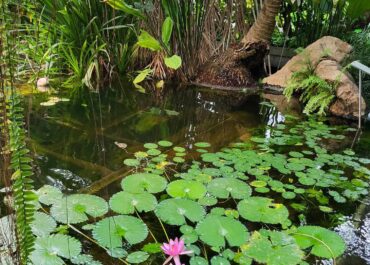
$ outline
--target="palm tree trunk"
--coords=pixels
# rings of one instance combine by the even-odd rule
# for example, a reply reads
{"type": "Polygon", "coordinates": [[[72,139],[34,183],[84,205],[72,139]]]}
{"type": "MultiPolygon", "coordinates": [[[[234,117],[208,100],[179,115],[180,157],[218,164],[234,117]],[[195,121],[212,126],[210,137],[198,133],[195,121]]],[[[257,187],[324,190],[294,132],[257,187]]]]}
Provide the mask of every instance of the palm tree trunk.
{"type": "Polygon", "coordinates": [[[283,0],[266,0],[264,5],[255,22],[251,28],[242,40],[243,44],[262,41],[269,42],[275,27],[275,19],[279,12],[283,0]]]}

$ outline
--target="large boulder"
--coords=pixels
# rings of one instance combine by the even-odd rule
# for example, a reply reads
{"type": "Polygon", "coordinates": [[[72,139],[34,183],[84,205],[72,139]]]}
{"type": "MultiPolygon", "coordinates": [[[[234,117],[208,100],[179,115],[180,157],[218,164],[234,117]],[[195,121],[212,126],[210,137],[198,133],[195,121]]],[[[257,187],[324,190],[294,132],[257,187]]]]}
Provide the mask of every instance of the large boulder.
{"type": "Polygon", "coordinates": [[[263,80],[264,83],[269,86],[273,86],[283,88],[287,86],[287,83],[291,77],[293,73],[307,66],[308,61],[314,69],[320,62],[323,57],[330,57],[334,61],[341,63],[346,56],[352,51],[352,47],[347,43],[337,38],[329,36],[325,36],[308,46],[304,51],[297,55],[292,58],[283,68],[274,74],[268,77],[263,80]]]}
{"type": "MultiPolygon", "coordinates": [[[[328,82],[332,83],[337,85],[336,92],[336,99],[330,107],[330,113],[333,115],[343,117],[358,117],[359,109],[359,90],[352,77],[348,72],[344,71],[338,62],[334,60],[330,59],[325,59],[318,63],[315,70],[316,75],[328,82]]],[[[365,114],[366,104],[363,98],[361,96],[361,116],[365,114]]]]}

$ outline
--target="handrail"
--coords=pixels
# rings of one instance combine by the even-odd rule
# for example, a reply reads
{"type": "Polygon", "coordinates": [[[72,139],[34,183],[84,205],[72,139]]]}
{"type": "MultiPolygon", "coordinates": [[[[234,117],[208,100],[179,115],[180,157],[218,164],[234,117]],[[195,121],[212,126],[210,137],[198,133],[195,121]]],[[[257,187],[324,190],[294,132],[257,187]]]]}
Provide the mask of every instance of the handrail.
{"type": "Polygon", "coordinates": [[[358,129],[362,128],[361,127],[361,118],[362,114],[361,110],[362,108],[361,104],[362,94],[362,73],[364,73],[370,75],[370,68],[359,61],[355,61],[350,64],[350,65],[355,68],[359,70],[359,100],[358,98],[359,105],[359,109],[358,118],[359,116],[358,125],[358,129]]]}

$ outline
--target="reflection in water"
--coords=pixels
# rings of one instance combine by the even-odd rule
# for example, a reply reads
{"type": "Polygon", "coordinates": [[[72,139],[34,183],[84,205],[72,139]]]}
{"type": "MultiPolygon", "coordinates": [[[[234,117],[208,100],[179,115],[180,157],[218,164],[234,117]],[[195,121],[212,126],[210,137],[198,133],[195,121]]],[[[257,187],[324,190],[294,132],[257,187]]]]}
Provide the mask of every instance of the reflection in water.
{"type": "MultiPolygon", "coordinates": [[[[142,149],[144,143],[166,139],[191,149],[196,141],[207,141],[212,143],[214,150],[240,138],[244,140],[250,137],[252,130],[264,123],[263,115],[259,111],[259,97],[235,92],[230,93],[191,88],[171,89],[165,95],[160,97],[149,94],[142,94],[126,89],[118,88],[105,90],[99,94],[89,92],[69,101],[59,102],[53,106],[41,106],[40,103],[47,101],[50,96],[42,94],[28,96],[33,105],[29,108],[30,140],[38,167],[37,185],[47,184],[56,185],[62,189],[71,192],[76,191],[98,181],[109,177],[112,181],[121,176],[125,168],[122,161],[138,150],[142,149]],[[128,147],[124,150],[117,147],[116,142],[123,143],[128,147]]],[[[61,93],[60,97],[67,97],[61,93]]]]}

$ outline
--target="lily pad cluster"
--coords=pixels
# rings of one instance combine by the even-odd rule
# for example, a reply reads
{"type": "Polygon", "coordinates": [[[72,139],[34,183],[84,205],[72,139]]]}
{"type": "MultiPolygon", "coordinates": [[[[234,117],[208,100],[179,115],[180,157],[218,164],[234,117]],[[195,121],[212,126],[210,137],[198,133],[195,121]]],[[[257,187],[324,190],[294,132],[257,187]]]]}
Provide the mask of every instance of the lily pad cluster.
{"type": "Polygon", "coordinates": [[[38,264],[63,264],[67,261],[74,264],[100,264],[82,245],[76,235],[81,234],[106,251],[107,255],[127,264],[163,263],[160,246],[162,240],[169,236],[180,237],[185,241],[186,249],[192,251],[187,264],[195,265],[212,264],[267,264],[271,265],[302,264],[313,257],[331,259],[339,257],[345,251],[345,244],[339,235],[327,228],[308,225],[300,227],[297,213],[306,212],[315,207],[324,215],[336,214],[337,205],[354,201],[367,194],[370,172],[367,166],[370,160],[358,158],[351,149],[335,153],[329,151],[331,142],[341,141],[343,136],[323,123],[310,120],[294,126],[278,125],[270,129],[270,138],[252,137],[250,141],[235,143],[217,152],[209,152],[211,145],[205,142],[196,143],[188,147],[175,146],[172,142],[164,140],[144,145],[144,150],[135,153],[123,162],[136,172],[123,178],[121,182],[122,190],[111,196],[108,201],[97,196],[81,194],[65,195],[54,187],[45,186],[37,191],[41,206],[32,225],[32,231],[38,237],[32,259],[38,264]]]}

